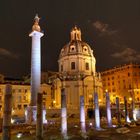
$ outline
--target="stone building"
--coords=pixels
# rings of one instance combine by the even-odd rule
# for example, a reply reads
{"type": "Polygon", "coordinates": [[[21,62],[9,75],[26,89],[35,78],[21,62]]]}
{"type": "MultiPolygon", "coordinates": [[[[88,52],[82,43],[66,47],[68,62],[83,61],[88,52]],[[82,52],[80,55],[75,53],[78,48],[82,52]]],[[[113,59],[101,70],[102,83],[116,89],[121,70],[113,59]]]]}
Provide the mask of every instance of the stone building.
{"type": "MultiPolygon", "coordinates": [[[[28,105],[29,107],[30,101],[30,96],[31,92],[30,91],[30,85],[28,84],[23,84],[19,83],[21,84],[12,83],[12,115],[15,116],[15,115],[18,116],[24,116],[25,110],[28,105]]],[[[51,86],[47,84],[42,84],[41,86],[41,90],[43,94],[43,105],[46,106],[47,109],[53,107],[52,104],[53,100],[51,98],[51,86]]],[[[3,115],[4,101],[4,95],[5,91],[6,83],[2,83],[4,84],[0,84],[0,117],[4,116],[3,115]]]]}
{"type": "Polygon", "coordinates": [[[83,41],[82,42],[81,34],[81,30],[75,26],[71,31],[70,36],[70,42],[65,45],[61,50],[58,61],[59,67],[59,76],[61,80],[62,82],[63,80],[63,85],[66,89],[67,101],[67,108],[70,110],[75,109],[79,111],[79,103],[80,95],[84,95],[85,103],[85,107],[86,109],[94,107],[93,106],[93,94],[96,88],[96,90],[99,96],[100,101],[102,101],[103,96],[102,88],[102,84],[100,74],[96,72],[96,60],[94,56],[93,51],[89,45],[83,41]]]}
{"type": "Polygon", "coordinates": [[[101,72],[102,79],[103,85],[103,89],[105,92],[106,88],[109,92],[111,97],[111,102],[114,103],[115,103],[115,99],[116,97],[120,97],[120,102],[122,103],[124,102],[123,99],[125,95],[130,103],[134,97],[135,101],[135,103],[138,104],[140,103],[140,65],[138,64],[131,64],[133,63],[129,64],[112,68],[112,69],[107,70],[103,72],[101,72]]]}

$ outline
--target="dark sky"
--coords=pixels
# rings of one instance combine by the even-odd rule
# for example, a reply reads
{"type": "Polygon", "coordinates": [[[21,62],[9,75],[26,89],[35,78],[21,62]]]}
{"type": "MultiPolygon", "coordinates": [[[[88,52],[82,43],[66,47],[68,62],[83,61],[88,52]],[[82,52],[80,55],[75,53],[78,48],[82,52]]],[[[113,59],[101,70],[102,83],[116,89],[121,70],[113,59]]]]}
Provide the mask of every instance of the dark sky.
{"type": "Polygon", "coordinates": [[[13,77],[19,77],[30,73],[30,67],[31,39],[28,35],[31,30],[33,24],[33,20],[36,13],[41,17],[40,25],[45,34],[42,40],[42,71],[52,70],[57,71],[58,69],[58,65],[57,61],[61,49],[65,44],[69,42],[70,38],[69,33],[71,29],[75,24],[81,28],[82,32],[82,40],[86,42],[90,45],[94,52],[97,62],[96,66],[98,71],[101,71],[107,68],[110,68],[117,65],[128,63],[131,61],[136,62],[140,62],[140,0],[39,0],[1,0],[0,7],[0,73],[4,74],[4,75],[13,77]]]}

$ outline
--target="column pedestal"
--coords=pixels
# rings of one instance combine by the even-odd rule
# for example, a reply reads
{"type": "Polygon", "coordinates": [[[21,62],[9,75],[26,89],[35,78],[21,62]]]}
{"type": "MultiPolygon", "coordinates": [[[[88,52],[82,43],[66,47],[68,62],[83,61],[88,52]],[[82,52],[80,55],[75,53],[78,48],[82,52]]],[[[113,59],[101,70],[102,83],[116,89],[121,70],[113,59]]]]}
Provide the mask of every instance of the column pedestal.
{"type": "MultiPolygon", "coordinates": [[[[31,125],[35,124],[36,124],[37,117],[36,119],[37,113],[37,106],[29,106],[26,108],[25,115],[25,119],[27,124],[33,124],[31,125]]],[[[46,116],[46,110],[47,109],[43,108],[43,116],[42,114],[43,120],[43,124],[46,124],[47,123],[46,116]]]]}

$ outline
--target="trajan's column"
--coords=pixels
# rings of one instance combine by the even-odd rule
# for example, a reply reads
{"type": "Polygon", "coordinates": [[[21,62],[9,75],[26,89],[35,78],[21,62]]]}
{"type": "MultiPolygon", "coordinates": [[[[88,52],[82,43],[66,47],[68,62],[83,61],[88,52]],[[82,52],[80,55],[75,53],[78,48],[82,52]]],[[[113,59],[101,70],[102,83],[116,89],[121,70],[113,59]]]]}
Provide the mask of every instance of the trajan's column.
{"type": "Polygon", "coordinates": [[[40,86],[41,80],[40,82],[41,76],[41,41],[40,41],[42,36],[44,35],[41,31],[41,29],[39,25],[39,19],[38,15],[36,15],[34,21],[34,25],[32,27],[32,31],[29,35],[31,38],[32,36],[32,42],[31,59],[31,100],[30,105],[32,106],[36,106],[37,100],[37,94],[40,90],[40,86]]]}
{"type": "Polygon", "coordinates": [[[27,113],[26,118],[27,122],[32,123],[30,122],[35,122],[36,120],[36,113],[37,97],[37,93],[40,92],[41,76],[41,38],[44,34],[41,31],[41,29],[39,25],[39,19],[40,19],[37,14],[34,19],[34,25],[32,26],[32,30],[30,34],[28,35],[33,38],[32,39],[31,58],[31,96],[30,105],[27,110],[27,113]]]}

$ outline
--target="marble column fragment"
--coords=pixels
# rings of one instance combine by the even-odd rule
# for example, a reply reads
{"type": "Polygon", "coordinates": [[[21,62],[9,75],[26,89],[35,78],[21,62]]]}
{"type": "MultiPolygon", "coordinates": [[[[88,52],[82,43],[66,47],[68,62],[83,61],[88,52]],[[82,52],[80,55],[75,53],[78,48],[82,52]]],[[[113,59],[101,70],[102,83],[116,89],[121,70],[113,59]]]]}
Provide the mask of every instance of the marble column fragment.
{"type": "Polygon", "coordinates": [[[2,136],[2,140],[11,140],[11,119],[12,105],[12,87],[9,83],[8,85],[7,83],[4,97],[4,106],[3,121],[3,129],[2,136]]]}
{"type": "Polygon", "coordinates": [[[110,97],[108,92],[106,92],[106,107],[107,115],[107,119],[108,127],[112,127],[112,121],[111,112],[110,101],[110,97]]]}
{"type": "Polygon", "coordinates": [[[98,130],[102,129],[100,127],[100,117],[99,106],[98,99],[98,95],[95,91],[94,96],[94,103],[95,117],[95,128],[98,130]]]}
{"type": "Polygon", "coordinates": [[[116,97],[116,107],[117,119],[119,126],[121,123],[121,117],[120,114],[121,116],[120,111],[120,104],[119,97],[116,97]]]}
{"type": "Polygon", "coordinates": [[[43,113],[42,98],[42,93],[38,93],[37,96],[37,117],[36,132],[36,140],[42,140],[43,138],[43,113]]]}
{"type": "Polygon", "coordinates": [[[67,112],[66,101],[66,97],[65,88],[62,88],[61,91],[61,133],[64,139],[67,138],[67,112]]]}
{"type": "Polygon", "coordinates": [[[128,112],[128,106],[126,97],[124,97],[124,102],[125,114],[125,122],[130,122],[128,112]]]}
{"type": "Polygon", "coordinates": [[[80,120],[81,128],[81,132],[84,133],[86,132],[85,117],[85,113],[84,100],[84,96],[80,96],[80,120]]]}

